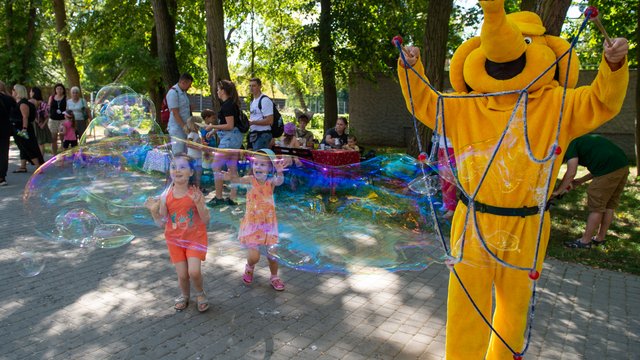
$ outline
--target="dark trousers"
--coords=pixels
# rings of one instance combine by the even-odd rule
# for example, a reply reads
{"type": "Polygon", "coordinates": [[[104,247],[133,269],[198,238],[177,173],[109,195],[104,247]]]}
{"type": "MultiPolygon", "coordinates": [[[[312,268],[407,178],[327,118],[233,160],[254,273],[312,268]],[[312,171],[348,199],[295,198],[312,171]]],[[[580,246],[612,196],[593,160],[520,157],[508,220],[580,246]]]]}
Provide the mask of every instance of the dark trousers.
{"type": "Polygon", "coordinates": [[[10,143],[10,137],[3,134],[0,137],[0,179],[5,179],[7,174],[8,168],[9,155],[10,143]]]}

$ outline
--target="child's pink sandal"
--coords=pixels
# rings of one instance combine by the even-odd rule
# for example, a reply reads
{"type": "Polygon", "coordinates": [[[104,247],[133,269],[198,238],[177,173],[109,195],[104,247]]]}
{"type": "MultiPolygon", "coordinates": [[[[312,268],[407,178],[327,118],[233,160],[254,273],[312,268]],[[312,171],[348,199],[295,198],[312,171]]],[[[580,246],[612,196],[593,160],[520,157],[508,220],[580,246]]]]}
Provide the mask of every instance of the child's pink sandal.
{"type": "Polygon", "coordinates": [[[282,291],[285,289],[285,285],[280,278],[276,275],[272,276],[270,281],[273,288],[277,291],[282,291]]]}
{"type": "Polygon", "coordinates": [[[254,267],[253,267],[248,264],[246,264],[245,266],[245,270],[242,279],[245,284],[251,284],[253,280],[254,267]]]}

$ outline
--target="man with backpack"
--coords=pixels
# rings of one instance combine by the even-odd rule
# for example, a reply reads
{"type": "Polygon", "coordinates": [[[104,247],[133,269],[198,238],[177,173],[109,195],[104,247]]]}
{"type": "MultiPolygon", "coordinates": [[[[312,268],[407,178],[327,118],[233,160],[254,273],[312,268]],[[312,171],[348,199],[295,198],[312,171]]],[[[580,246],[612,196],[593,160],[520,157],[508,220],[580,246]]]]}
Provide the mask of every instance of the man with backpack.
{"type": "MultiPolygon", "coordinates": [[[[250,81],[250,89],[253,99],[250,105],[250,114],[249,147],[255,151],[265,148],[271,148],[272,132],[272,125],[274,122],[274,104],[272,100],[261,92],[262,84],[260,78],[252,78],[250,81]]],[[[276,121],[281,119],[275,119],[276,121]]]]}

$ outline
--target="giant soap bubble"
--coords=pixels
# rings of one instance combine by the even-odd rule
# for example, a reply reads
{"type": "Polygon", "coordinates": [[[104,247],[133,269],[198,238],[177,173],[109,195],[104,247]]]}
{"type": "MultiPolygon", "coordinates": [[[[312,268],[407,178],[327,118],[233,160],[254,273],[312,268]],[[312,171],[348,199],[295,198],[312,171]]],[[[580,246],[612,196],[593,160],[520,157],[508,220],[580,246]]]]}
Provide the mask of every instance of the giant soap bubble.
{"type": "MultiPolygon", "coordinates": [[[[301,270],[316,272],[336,272],[340,273],[365,272],[381,269],[393,271],[402,270],[419,270],[444,260],[444,252],[434,233],[430,215],[430,206],[426,197],[418,196],[407,188],[408,183],[419,174],[418,163],[407,155],[389,155],[350,165],[337,166],[315,163],[311,159],[292,158],[281,156],[272,161],[283,161],[289,163],[284,172],[284,181],[282,185],[275,187],[274,193],[277,222],[278,244],[266,247],[265,251],[284,265],[301,270]]],[[[212,208],[212,222],[238,225],[246,214],[242,212],[247,205],[252,185],[243,185],[238,190],[237,206],[221,205],[212,208]]],[[[241,174],[251,176],[251,158],[256,154],[244,153],[245,158],[249,159],[246,169],[241,169],[241,174]]],[[[237,239],[231,239],[229,246],[238,246],[237,239]]]]}
{"type": "MultiPolygon", "coordinates": [[[[113,111],[95,118],[89,125],[78,146],[54,156],[36,171],[26,186],[23,199],[26,208],[34,219],[39,219],[35,230],[39,236],[47,240],[83,247],[113,248],[127,244],[135,237],[134,232],[128,227],[151,224],[147,211],[143,205],[146,197],[158,195],[165,186],[165,174],[144,170],[144,164],[147,153],[153,149],[163,149],[168,141],[153,118],[153,103],[145,97],[134,93],[127,88],[128,93],[112,98],[113,109],[125,103],[131,108],[127,116],[122,112],[113,111]]],[[[98,94],[110,92],[101,90],[98,94]]]]}
{"type": "MultiPolygon", "coordinates": [[[[432,216],[433,201],[438,201],[434,183],[434,170],[419,163],[412,157],[400,154],[381,156],[361,162],[358,152],[330,152],[319,153],[309,150],[301,157],[282,154],[272,158],[268,179],[275,180],[274,164],[284,167],[284,182],[265,195],[274,199],[278,242],[263,250],[284,265],[305,271],[346,273],[379,270],[418,270],[443,261],[445,252],[436,236],[437,230],[443,231],[449,225],[432,216]],[[334,158],[343,160],[340,164],[325,161],[334,158]]],[[[78,146],[52,158],[33,175],[25,189],[24,202],[32,217],[40,219],[35,229],[41,239],[80,247],[113,248],[128,244],[139,234],[153,236],[162,232],[156,225],[171,225],[173,230],[192,224],[193,214],[187,213],[176,219],[173,213],[155,223],[147,206],[165,192],[169,183],[169,163],[174,156],[167,138],[155,121],[154,105],[149,99],[122,86],[111,85],[99,93],[99,98],[110,101],[89,125],[78,146]]],[[[251,181],[240,181],[227,173],[222,197],[234,196],[234,202],[223,200],[224,205],[210,207],[211,217],[207,225],[209,249],[188,239],[172,239],[172,243],[181,247],[222,254],[243,250],[238,238],[240,224],[251,220],[249,206],[260,187],[251,181]]],[[[256,154],[248,151],[237,151],[239,177],[258,177],[253,165],[256,154]]],[[[198,158],[215,158],[227,153],[192,142],[187,148],[198,158]]],[[[201,187],[214,188],[212,170],[204,166],[201,187]]],[[[265,224],[252,224],[260,229],[265,224]]],[[[206,200],[212,200],[213,190],[206,200]]]]}

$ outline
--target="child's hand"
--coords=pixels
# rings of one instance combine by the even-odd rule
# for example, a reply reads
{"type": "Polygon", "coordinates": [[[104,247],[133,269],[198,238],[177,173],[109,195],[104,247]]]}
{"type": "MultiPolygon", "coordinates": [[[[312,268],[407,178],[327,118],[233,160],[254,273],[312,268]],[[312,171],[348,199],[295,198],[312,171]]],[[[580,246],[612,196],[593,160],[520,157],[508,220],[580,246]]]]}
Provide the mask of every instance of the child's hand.
{"type": "Polygon", "coordinates": [[[158,197],[150,197],[148,198],[147,198],[144,204],[144,205],[148,210],[153,211],[157,210],[157,209],[160,205],[160,198],[158,197]]]}
{"type": "Polygon", "coordinates": [[[276,171],[276,172],[280,173],[286,168],[288,164],[286,163],[284,159],[276,159],[274,162],[274,167],[276,171]]]}
{"type": "Polygon", "coordinates": [[[204,196],[203,194],[198,187],[192,185],[190,193],[189,191],[189,196],[193,201],[196,206],[205,205],[204,196]]]}

